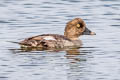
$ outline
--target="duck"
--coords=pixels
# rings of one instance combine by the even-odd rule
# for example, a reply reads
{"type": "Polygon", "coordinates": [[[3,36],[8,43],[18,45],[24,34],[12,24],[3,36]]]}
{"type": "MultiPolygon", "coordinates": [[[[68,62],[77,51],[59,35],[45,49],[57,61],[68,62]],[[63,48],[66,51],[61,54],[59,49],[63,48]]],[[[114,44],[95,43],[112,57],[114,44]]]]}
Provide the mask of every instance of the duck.
{"type": "Polygon", "coordinates": [[[73,47],[80,47],[81,45],[81,40],[79,40],[79,37],[82,35],[97,35],[95,34],[97,33],[93,32],[86,27],[86,24],[83,19],[79,18],[75,18],[75,19],[70,20],[72,21],[67,22],[66,26],[64,30],[64,35],[56,34],[43,34],[35,36],[30,37],[23,40],[18,43],[20,44],[22,48],[42,48],[46,49],[53,48],[58,48],[73,47]]]}

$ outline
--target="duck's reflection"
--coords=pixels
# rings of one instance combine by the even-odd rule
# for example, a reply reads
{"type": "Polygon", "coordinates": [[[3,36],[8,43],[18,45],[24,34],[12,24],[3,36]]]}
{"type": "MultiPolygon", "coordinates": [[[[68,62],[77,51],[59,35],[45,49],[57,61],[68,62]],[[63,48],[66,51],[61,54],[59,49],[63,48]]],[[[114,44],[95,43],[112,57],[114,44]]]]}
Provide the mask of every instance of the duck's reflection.
{"type": "MultiPolygon", "coordinates": [[[[44,58],[43,56],[42,61],[46,61],[46,60],[49,62],[45,63],[43,64],[45,64],[51,68],[53,68],[53,66],[57,67],[57,69],[61,71],[61,73],[64,72],[66,73],[66,78],[67,76],[68,80],[77,80],[77,79],[79,80],[80,78],[82,79],[86,79],[86,69],[88,64],[87,63],[87,57],[86,57],[89,52],[90,54],[91,52],[91,51],[85,48],[77,48],[63,49],[65,50],[61,49],[57,49],[47,50],[40,48],[30,48],[28,49],[22,49],[18,50],[19,52],[14,51],[14,53],[20,53],[27,52],[33,54],[30,52],[34,51],[32,52],[37,51],[45,51],[43,50],[48,51],[52,52],[50,53],[54,52],[58,52],[56,54],[59,56],[60,56],[60,57],[59,57],[53,56],[54,55],[53,54],[49,54],[49,55],[53,55],[51,56],[48,56],[47,53],[45,55],[44,53],[44,58]],[[61,56],[60,54],[62,53],[59,51],[65,51],[66,53],[64,57],[63,63],[58,62],[63,60],[60,59],[62,58],[60,58],[61,56]],[[66,69],[67,68],[59,65],[59,67],[58,64],[60,64],[68,67],[66,71],[66,69]],[[48,63],[52,63],[53,64],[48,64],[48,63]],[[66,60],[67,58],[67,62],[66,60]],[[87,54],[86,53],[87,51],[87,54]],[[64,68],[61,68],[62,67],[64,68]],[[63,70],[65,71],[62,71],[63,70]]],[[[37,62],[38,58],[41,58],[43,55],[39,55],[41,56],[37,57],[34,56],[36,60],[33,61],[37,62]]],[[[45,66],[38,66],[41,67],[44,69],[43,67],[45,66]]],[[[47,75],[45,74],[43,73],[43,75],[47,75]]],[[[59,73],[57,72],[56,72],[57,74],[59,73]]],[[[38,61],[38,63],[39,62],[41,61],[38,61]]]]}
{"type": "Polygon", "coordinates": [[[77,49],[73,49],[67,50],[66,49],[67,55],[79,55],[80,53],[79,49],[75,48],[77,49]]]}
{"type": "Polygon", "coordinates": [[[80,46],[79,48],[75,48],[69,47],[71,48],[67,48],[61,49],[63,48],[56,48],[58,49],[54,48],[48,48],[50,49],[42,48],[26,48],[12,49],[8,49],[14,51],[16,52],[14,53],[24,52],[28,52],[37,51],[41,51],[54,52],[66,51],[68,55],[72,54],[71,55],[75,54],[73,55],[77,54],[76,55],[80,53],[79,50],[80,46]]]}
{"type": "MultiPolygon", "coordinates": [[[[29,53],[27,54],[32,54],[32,52],[36,51],[40,52],[39,51],[41,52],[46,51],[44,52],[56,53],[60,53],[61,51],[65,51],[66,53],[65,57],[68,59],[72,59],[72,63],[78,61],[83,61],[84,60],[85,62],[85,59],[83,59],[83,56],[87,55],[86,54],[86,52],[82,51],[82,54],[80,50],[82,47],[80,48],[72,48],[58,49],[53,49],[55,48],[51,49],[37,48],[25,48],[15,49],[11,49],[12,53],[17,54],[25,52],[29,53]]],[[[89,52],[88,50],[87,52],[89,52]]],[[[27,53],[25,53],[25,54],[26,54],[27,53]]]]}
{"type": "Polygon", "coordinates": [[[86,72],[85,74],[86,70],[85,72],[87,58],[86,55],[87,57],[86,53],[83,53],[85,52],[79,49],[81,48],[78,49],[71,49],[66,51],[67,53],[66,57],[69,61],[69,65],[68,63],[70,69],[69,70],[67,74],[67,79],[70,80],[77,80],[81,79],[79,80],[86,79],[85,75],[86,77],[86,72]]]}

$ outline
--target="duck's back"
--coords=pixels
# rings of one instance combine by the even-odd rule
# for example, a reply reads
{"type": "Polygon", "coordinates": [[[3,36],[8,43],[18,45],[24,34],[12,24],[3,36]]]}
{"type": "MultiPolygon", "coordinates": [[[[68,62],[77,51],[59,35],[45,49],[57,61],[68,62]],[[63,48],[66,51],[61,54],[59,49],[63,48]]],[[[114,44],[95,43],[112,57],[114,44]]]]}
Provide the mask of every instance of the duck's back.
{"type": "Polygon", "coordinates": [[[40,35],[28,38],[20,42],[20,45],[23,47],[35,47],[48,48],[63,48],[69,46],[73,46],[74,45],[72,41],[66,37],[62,35],[54,34],[42,34],[44,35],[40,35]]]}

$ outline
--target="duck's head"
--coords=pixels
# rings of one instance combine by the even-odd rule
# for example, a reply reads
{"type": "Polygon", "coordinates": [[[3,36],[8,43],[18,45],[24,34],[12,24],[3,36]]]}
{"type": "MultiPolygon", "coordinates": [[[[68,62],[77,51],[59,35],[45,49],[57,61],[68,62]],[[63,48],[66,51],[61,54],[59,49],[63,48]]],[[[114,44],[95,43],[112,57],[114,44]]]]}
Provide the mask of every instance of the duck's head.
{"type": "Polygon", "coordinates": [[[65,36],[70,39],[73,40],[77,40],[80,35],[95,35],[95,33],[89,30],[86,26],[85,22],[80,18],[76,18],[68,22],[65,28],[64,36],[65,36]]]}

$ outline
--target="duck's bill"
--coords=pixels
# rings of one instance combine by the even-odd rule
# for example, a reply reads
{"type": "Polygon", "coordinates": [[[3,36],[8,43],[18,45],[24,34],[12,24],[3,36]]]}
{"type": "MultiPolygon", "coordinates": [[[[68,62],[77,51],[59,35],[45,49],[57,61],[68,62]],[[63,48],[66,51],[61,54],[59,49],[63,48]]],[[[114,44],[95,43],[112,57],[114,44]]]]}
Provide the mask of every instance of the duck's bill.
{"type": "Polygon", "coordinates": [[[81,34],[86,35],[96,35],[96,33],[91,31],[86,27],[84,32],[81,34]]]}

